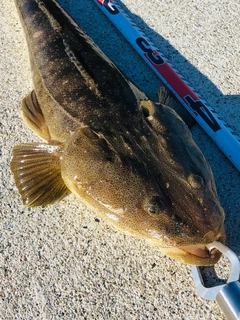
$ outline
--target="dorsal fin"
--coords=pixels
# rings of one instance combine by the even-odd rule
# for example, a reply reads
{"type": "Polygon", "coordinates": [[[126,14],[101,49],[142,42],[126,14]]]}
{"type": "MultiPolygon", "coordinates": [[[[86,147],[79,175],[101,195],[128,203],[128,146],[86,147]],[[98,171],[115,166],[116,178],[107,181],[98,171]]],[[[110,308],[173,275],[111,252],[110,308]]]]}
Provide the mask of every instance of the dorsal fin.
{"type": "Polygon", "coordinates": [[[184,107],[173,95],[164,85],[160,85],[158,90],[159,102],[162,104],[172,108],[182,119],[188,126],[189,127],[193,126],[195,122],[194,118],[190,115],[190,114],[184,107]]]}

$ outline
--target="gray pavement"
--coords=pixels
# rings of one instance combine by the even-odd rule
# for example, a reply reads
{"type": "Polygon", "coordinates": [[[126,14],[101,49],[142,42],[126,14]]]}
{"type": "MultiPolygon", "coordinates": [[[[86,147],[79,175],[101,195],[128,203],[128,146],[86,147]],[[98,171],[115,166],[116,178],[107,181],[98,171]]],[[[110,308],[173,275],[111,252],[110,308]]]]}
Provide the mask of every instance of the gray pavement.
{"type": "MultiPolygon", "coordinates": [[[[20,116],[20,100],[32,89],[31,74],[29,67],[26,43],[13,0],[0,2],[0,115],[1,174],[0,253],[0,319],[142,319],[159,319],[190,320],[208,319],[215,320],[224,318],[216,303],[202,300],[196,293],[191,276],[191,268],[164,256],[158,249],[150,246],[144,241],[132,237],[114,229],[108,225],[82,204],[80,200],[71,195],[55,205],[44,208],[27,209],[23,207],[9,168],[12,147],[16,144],[39,140],[23,122],[20,116]]],[[[240,135],[240,5],[238,0],[211,1],[207,0],[177,1],[141,1],[123,0],[122,4],[136,22],[187,80],[235,131],[240,135]]],[[[120,69],[152,99],[157,99],[157,89],[160,82],[100,11],[91,0],[60,0],[62,4],[108,56],[117,64],[120,69]]],[[[222,154],[197,124],[191,131],[212,167],[215,177],[220,199],[226,213],[226,227],[229,247],[240,255],[240,174],[222,154]]],[[[226,260],[222,259],[216,267],[219,278],[227,276],[226,260]]]]}

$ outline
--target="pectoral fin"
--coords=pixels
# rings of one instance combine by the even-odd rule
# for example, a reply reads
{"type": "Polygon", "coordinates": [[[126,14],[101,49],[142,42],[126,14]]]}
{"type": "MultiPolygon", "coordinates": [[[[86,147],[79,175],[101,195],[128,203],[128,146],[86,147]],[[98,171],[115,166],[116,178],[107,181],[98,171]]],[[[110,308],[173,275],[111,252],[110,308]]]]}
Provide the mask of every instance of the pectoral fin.
{"type": "Polygon", "coordinates": [[[42,112],[41,108],[39,104],[34,90],[22,100],[22,116],[24,120],[27,124],[35,133],[46,141],[50,141],[50,135],[49,130],[42,112]]]}
{"type": "Polygon", "coordinates": [[[51,145],[43,143],[30,143],[16,146],[13,150],[13,157],[11,163],[11,169],[14,175],[16,185],[21,195],[24,205],[29,207],[36,206],[47,205],[60,200],[68,194],[70,193],[61,176],[60,160],[60,156],[62,148],[60,145],[51,145]]]}
{"type": "Polygon", "coordinates": [[[172,108],[182,119],[188,126],[189,127],[193,126],[195,122],[194,118],[191,115],[184,107],[170,92],[164,85],[160,85],[158,90],[159,102],[162,104],[172,108]]]}

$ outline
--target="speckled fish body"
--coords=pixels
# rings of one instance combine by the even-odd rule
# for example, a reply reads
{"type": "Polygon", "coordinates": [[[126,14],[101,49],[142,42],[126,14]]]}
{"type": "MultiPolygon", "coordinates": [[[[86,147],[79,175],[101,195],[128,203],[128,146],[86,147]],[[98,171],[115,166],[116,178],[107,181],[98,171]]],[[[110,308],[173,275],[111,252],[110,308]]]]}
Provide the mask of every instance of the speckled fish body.
{"type": "MultiPolygon", "coordinates": [[[[172,109],[160,103],[151,102],[143,93],[127,80],[115,66],[55,1],[15,0],[23,25],[27,39],[34,86],[34,91],[22,100],[22,114],[25,121],[46,142],[25,144],[14,147],[11,166],[18,189],[26,206],[46,205],[54,202],[73,192],[102,217],[115,226],[133,235],[143,238],[158,246],[163,252],[184,262],[201,265],[214,264],[220,258],[218,254],[212,255],[205,249],[205,245],[215,240],[225,242],[224,213],[217,196],[214,180],[211,170],[203,155],[195,143],[187,126],[172,109]]],[[[168,98],[169,104],[172,105],[172,99],[168,98]]]]}

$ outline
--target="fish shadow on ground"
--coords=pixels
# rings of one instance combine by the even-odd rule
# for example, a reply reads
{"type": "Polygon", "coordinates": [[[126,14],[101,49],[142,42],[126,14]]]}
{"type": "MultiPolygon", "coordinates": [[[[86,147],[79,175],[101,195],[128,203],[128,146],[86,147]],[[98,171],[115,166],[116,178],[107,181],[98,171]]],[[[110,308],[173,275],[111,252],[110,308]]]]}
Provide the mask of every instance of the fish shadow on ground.
{"type": "MultiPolygon", "coordinates": [[[[100,10],[96,14],[99,19],[93,21],[91,11],[97,11],[96,5],[92,1],[86,0],[81,1],[75,0],[70,0],[64,4],[64,0],[59,0],[74,19],[83,27],[82,22],[86,24],[86,31],[111,60],[122,70],[124,74],[152,99],[156,99],[157,95],[157,88],[160,82],[154,72],[150,70],[136,53],[128,46],[118,46],[117,42],[124,37],[117,35],[118,32],[100,10]]],[[[240,136],[240,95],[224,95],[210,79],[203,74],[193,65],[175,48],[170,43],[170,42],[150,27],[137,15],[130,12],[126,6],[119,0],[119,4],[135,23],[146,35],[175,68],[179,70],[181,75],[199,92],[201,96],[231,127],[240,136]]],[[[217,147],[206,134],[200,133],[201,140],[195,139],[211,165],[213,170],[218,190],[219,197],[226,213],[226,228],[228,241],[228,245],[238,254],[240,254],[240,215],[238,211],[240,207],[240,173],[231,164],[217,147]]]]}

